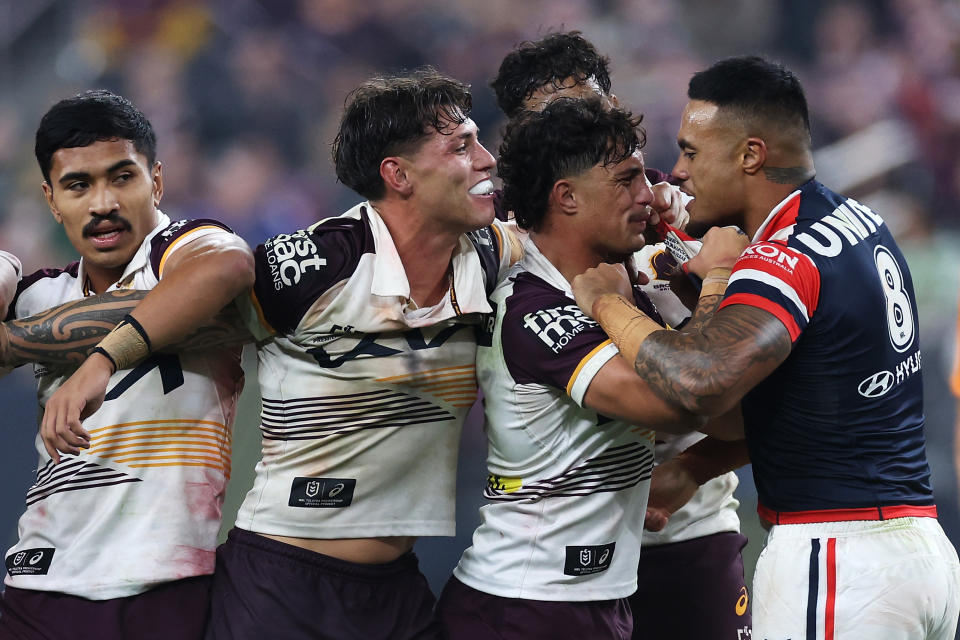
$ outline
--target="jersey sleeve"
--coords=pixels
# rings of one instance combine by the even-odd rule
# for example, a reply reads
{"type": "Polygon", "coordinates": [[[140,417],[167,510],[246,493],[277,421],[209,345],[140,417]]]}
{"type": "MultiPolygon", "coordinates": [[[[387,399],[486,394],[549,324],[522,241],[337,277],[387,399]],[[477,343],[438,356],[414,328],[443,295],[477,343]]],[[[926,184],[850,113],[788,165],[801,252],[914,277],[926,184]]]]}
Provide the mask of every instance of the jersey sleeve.
{"type": "Polygon", "coordinates": [[[813,261],[801,252],[776,242],[762,242],[749,245],[734,266],[720,309],[738,303],[763,309],[775,315],[789,331],[792,342],[796,341],[809,322],[818,304],[820,289],[820,273],[813,261]]]}
{"type": "Polygon", "coordinates": [[[352,275],[362,254],[374,252],[374,241],[369,229],[358,220],[338,218],[327,223],[321,222],[309,229],[276,236],[259,245],[254,252],[256,276],[254,287],[250,295],[239,300],[239,305],[247,320],[247,326],[258,341],[275,334],[292,335],[303,318],[321,296],[352,275]]]}
{"type": "Polygon", "coordinates": [[[189,242],[210,235],[227,233],[234,234],[228,226],[218,221],[209,219],[197,219],[195,220],[182,220],[171,223],[168,227],[153,237],[151,241],[150,259],[152,271],[158,279],[162,278],[163,270],[169,257],[189,242]]]}
{"type": "Polygon", "coordinates": [[[8,308],[16,295],[17,287],[22,275],[22,267],[18,259],[10,253],[4,251],[0,251],[0,316],[6,316],[8,308]]]}
{"type": "Polygon", "coordinates": [[[581,406],[588,386],[600,368],[619,353],[600,326],[581,311],[574,301],[558,290],[531,291],[523,280],[525,276],[520,274],[513,295],[507,298],[501,330],[502,349],[508,370],[516,382],[548,385],[563,391],[581,406]]]}
{"type": "Polygon", "coordinates": [[[511,249],[510,236],[511,232],[507,225],[499,219],[495,219],[492,225],[467,234],[478,253],[484,275],[486,292],[488,296],[505,275],[510,266],[511,249]]]}

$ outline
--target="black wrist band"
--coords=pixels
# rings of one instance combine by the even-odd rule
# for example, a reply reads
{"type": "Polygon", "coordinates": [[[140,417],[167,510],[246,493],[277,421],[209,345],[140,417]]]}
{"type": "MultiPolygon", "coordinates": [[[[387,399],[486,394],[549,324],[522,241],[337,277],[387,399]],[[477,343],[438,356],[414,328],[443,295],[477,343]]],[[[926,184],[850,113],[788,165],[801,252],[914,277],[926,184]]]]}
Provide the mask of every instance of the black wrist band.
{"type": "Polygon", "coordinates": [[[113,357],[104,349],[98,346],[92,349],[91,354],[98,353],[104,356],[112,364],[114,371],[118,370],[117,364],[113,357]]]}

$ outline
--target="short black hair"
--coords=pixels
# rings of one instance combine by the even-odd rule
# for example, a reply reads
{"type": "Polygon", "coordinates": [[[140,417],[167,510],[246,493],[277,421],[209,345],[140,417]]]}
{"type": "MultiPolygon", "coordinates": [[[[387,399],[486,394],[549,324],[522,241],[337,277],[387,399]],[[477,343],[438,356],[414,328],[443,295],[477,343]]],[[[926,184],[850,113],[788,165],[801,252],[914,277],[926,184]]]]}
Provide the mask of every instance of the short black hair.
{"type": "Polygon", "coordinates": [[[547,85],[560,89],[563,80],[573,77],[579,84],[593,78],[604,93],[610,93],[609,57],[601,56],[592,43],[583,38],[580,31],[571,31],[550,34],[539,40],[523,42],[502,60],[498,73],[490,84],[496,94],[498,106],[508,118],[514,118],[523,108],[523,103],[539,89],[547,85]]]}
{"type": "Polygon", "coordinates": [[[146,157],[149,167],[153,167],[156,159],[156,136],[150,121],[128,99],[106,90],[90,90],[75,96],[59,101],[44,114],[36,133],[35,154],[45,181],[49,183],[53,155],[58,149],[88,146],[98,141],[117,140],[130,140],[137,151],[146,157]]]}
{"type": "Polygon", "coordinates": [[[622,109],[605,109],[599,98],[587,99],[559,98],[548,104],[542,112],[523,111],[507,124],[499,151],[498,172],[503,182],[504,207],[514,212],[518,226],[525,229],[540,230],[547,211],[550,193],[557,180],[578,176],[600,163],[608,166],[621,162],[645,144],[645,131],[639,126],[642,118],[622,109]]]}
{"type": "Polygon", "coordinates": [[[690,81],[688,88],[688,97],[692,100],[706,101],[723,108],[731,109],[741,116],[750,119],[760,119],[780,125],[801,126],[808,136],[810,132],[808,109],[804,91],[796,75],[782,65],[760,56],[753,55],[726,58],[717,62],[707,69],[695,74],[690,81]]]}
{"type": "Polygon", "coordinates": [[[414,152],[431,132],[450,133],[469,117],[472,107],[472,98],[468,85],[439,73],[431,67],[423,67],[409,74],[374,78],[365,82],[349,94],[345,102],[345,109],[331,150],[338,180],[371,201],[384,197],[385,187],[380,172],[380,164],[385,157],[414,152]]]}

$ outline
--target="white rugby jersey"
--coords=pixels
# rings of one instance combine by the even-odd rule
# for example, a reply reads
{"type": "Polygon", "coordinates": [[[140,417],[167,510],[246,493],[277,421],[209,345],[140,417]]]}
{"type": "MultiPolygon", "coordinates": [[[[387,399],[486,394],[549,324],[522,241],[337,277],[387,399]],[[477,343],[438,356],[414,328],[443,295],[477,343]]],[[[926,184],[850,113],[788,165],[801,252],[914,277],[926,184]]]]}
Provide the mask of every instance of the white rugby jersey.
{"type": "MultiPolygon", "coordinates": [[[[740,532],[740,522],[736,511],[739,503],[732,495],[738,485],[738,476],[732,471],[706,482],[684,506],[671,516],[666,527],[657,533],[644,530],[642,540],[644,547],[683,541],[721,532],[740,532]]],[[[688,318],[690,313],[670,289],[669,275],[676,268],[676,263],[661,243],[646,246],[634,254],[634,265],[637,270],[646,274],[650,281],[641,288],[654,303],[666,323],[672,326],[678,326],[688,318]]],[[[672,458],[704,437],[698,433],[675,435],[661,432],[656,434],[655,463],[659,464],[672,458]]],[[[687,239],[686,243],[691,253],[699,252],[701,242],[687,239]]]]}
{"type": "MultiPolygon", "coordinates": [[[[103,406],[82,423],[91,435],[91,447],[76,456],[63,455],[60,464],[53,465],[38,433],[35,444],[40,457],[36,483],[27,491],[26,510],[19,520],[19,541],[6,553],[7,585],[24,589],[61,592],[96,600],[131,596],[168,581],[212,573],[222,503],[230,469],[231,428],[243,378],[238,349],[153,355],[134,368],[119,371],[111,377],[103,406]]],[[[221,223],[205,220],[171,222],[161,213],[159,224],[145,239],[118,282],[109,289],[151,289],[159,282],[166,259],[187,241],[211,234],[230,232],[221,223]]],[[[42,270],[22,279],[9,316],[21,318],[89,295],[82,259],[63,270],[42,270]]],[[[71,373],[35,366],[41,408],[71,373]]]]}
{"type": "MultiPolygon", "coordinates": [[[[528,238],[522,262],[514,267],[490,299],[496,308],[492,346],[478,349],[477,367],[485,404],[489,478],[484,494],[490,503],[480,508],[481,522],[454,572],[458,579],[476,589],[503,597],[558,601],[589,601],[624,597],[636,591],[641,534],[654,455],[654,432],[605,417],[581,404],[595,373],[620,353],[597,324],[578,309],[568,282],[528,238]]],[[[636,302],[658,318],[646,297],[638,293],[636,302]]]]}
{"type": "Polygon", "coordinates": [[[257,278],[250,306],[251,328],[258,339],[259,378],[262,400],[262,458],[256,468],[255,481],[238,514],[235,526],[258,533],[319,539],[395,536],[441,536],[454,534],[455,473],[461,425],[477,394],[475,355],[482,314],[491,312],[487,296],[508,265],[510,251],[501,222],[462,236],[453,258],[450,290],[438,305],[418,310],[409,300],[409,283],[390,233],[372,205],[363,202],[340,216],[320,221],[304,231],[276,236],[256,249],[257,278]]]}

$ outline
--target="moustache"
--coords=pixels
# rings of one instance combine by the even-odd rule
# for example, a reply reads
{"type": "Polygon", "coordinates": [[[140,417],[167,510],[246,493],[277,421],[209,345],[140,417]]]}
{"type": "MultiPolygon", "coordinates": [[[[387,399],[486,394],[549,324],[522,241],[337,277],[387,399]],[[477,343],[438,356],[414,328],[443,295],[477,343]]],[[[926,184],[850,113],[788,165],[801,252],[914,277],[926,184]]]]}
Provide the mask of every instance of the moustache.
{"type": "Polygon", "coordinates": [[[92,235],[103,222],[110,223],[120,226],[124,231],[132,231],[132,225],[129,221],[122,217],[117,212],[113,212],[108,215],[94,218],[83,227],[82,232],[83,237],[88,237],[92,235]]]}

